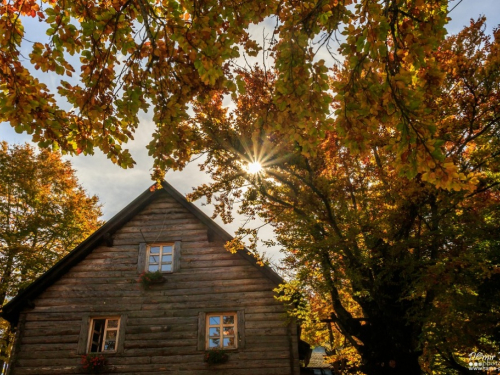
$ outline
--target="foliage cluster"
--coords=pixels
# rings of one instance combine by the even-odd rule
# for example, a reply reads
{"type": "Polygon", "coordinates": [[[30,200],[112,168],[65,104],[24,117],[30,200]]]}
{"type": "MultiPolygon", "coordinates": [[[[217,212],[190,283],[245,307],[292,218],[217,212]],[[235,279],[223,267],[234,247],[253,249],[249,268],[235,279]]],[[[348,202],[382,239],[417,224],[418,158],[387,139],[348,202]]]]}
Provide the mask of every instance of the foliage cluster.
{"type": "Polygon", "coordinates": [[[7,297],[13,297],[19,289],[27,286],[39,275],[77,245],[102,224],[99,220],[101,212],[97,196],[89,197],[78,183],[75,173],[68,162],[63,161],[59,154],[44,150],[38,152],[29,145],[9,145],[2,141],[0,151],[0,262],[2,271],[0,286],[0,304],[4,304],[7,297]]]}
{"type": "Polygon", "coordinates": [[[209,365],[213,365],[226,363],[228,361],[229,357],[225,350],[218,348],[214,348],[205,352],[204,358],[204,362],[205,362],[209,365]]]}
{"type": "Polygon", "coordinates": [[[160,180],[167,168],[182,169],[192,156],[211,147],[206,141],[218,141],[217,136],[187,122],[190,103],[209,101],[214,91],[222,91],[235,97],[246,90],[245,76],[236,70],[240,55],[256,56],[262,49],[249,35],[248,27],[268,17],[276,19],[276,27],[268,42],[267,54],[276,71],[275,90],[270,100],[279,111],[272,118],[260,119],[261,127],[278,130],[289,142],[296,142],[304,155],[314,154],[328,130],[335,126],[342,137],[344,145],[353,151],[367,152],[373,148],[372,135],[381,127],[398,133],[398,141],[385,145],[397,155],[397,172],[413,176],[420,172],[422,179],[446,188],[459,188],[475,184],[474,174],[461,174],[454,163],[448,161],[442,151],[444,139],[437,134],[427,100],[444,79],[435,59],[430,57],[445,35],[448,1],[396,0],[357,2],[353,0],[259,1],[255,0],[229,3],[216,0],[191,1],[183,0],[122,0],[86,3],[49,0],[42,2],[28,0],[23,2],[10,1],[0,6],[1,63],[0,120],[8,122],[19,132],[28,132],[41,147],[51,147],[72,154],[92,154],[98,147],[114,162],[125,168],[132,167],[135,162],[122,145],[132,138],[138,124],[138,111],[153,107],[153,118],[157,127],[148,149],[154,160],[154,178],[160,180]],[[339,51],[350,73],[330,84],[332,77],[324,59],[318,59],[317,41],[336,60],[331,44],[338,32],[344,34],[346,42],[341,44],[339,51]],[[23,22],[28,17],[47,24],[48,43],[43,39],[32,41],[29,62],[22,58],[21,47],[25,33],[23,22]],[[57,94],[73,107],[65,111],[48,87],[33,75],[32,68],[61,76],[57,94]],[[79,83],[69,79],[75,72],[71,56],[80,56],[79,83]],[[332,91],[337,102],[337,122],[331,116],[332,91]],[[398,123],[392,123],[393,113],[400,114],[398,123]]]}
{"type": "Polygon", "coordinates": [[[165,281],[165,277],[164,279],[162,272],[158,270],[159,271],[149,272],[144,272],[139,275],[138,282],[139,283],[141,284],[143,288],[147,289],[152,285],[161,283],[165,281]]]}
{"type": "Polygon", "coordinates": [[[105,356],[96,354],[87,354],[81,356],[81,366],[84,371],[88,373],[95,374],[99,373],[105,370],[107,363],[107,359],[105,356]]]}

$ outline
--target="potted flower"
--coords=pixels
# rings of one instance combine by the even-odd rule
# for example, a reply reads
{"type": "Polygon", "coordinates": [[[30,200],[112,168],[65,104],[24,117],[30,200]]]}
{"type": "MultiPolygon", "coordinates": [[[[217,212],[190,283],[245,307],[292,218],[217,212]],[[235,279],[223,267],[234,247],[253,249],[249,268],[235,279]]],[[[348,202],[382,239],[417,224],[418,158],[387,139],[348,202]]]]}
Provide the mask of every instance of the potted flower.
{"type": "Polygon", "coordinates": [[[214,348],[205,352],[205,354],[204,361],[209,365],[222,364],[227,362],[229,358],[227,353],[222,349],[218,348],[214,348]]]}
{"type": "Polygon", "coordinates": [[[148,289],[151,285],[158,284],[165,282],[165,279],[160,271],[154,271],[156,272],[147,271],[149,272],[144,272],[140,274],[138,281],[145,289],[148,289]]]}
{"type": "Polygon", "coordinates": [[[93,354],[87,354],[81,356],[81,366],[84,371],[91,374],[96,374],[102,372],[106,368],[107,364],[107,359],[103,355],[93,354]]]}

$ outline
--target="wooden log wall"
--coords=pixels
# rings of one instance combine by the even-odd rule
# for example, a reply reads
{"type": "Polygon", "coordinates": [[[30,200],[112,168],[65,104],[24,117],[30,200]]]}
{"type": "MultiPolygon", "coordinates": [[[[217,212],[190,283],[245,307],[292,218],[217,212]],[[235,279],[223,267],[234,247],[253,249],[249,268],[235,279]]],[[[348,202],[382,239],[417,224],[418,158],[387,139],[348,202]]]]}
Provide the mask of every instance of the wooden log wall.
{"type": "Polygon", "coordinates": [[[208,241],[206,228],[196,217],[165,193],[138,214],[114,235],[113,247],[100,246],[37,298],[33,309],[24,309],[21,318],[24,327],[19,336],[20,346],[12,365],[11,375],[81,374],[79,349],[85,317],[109,315],[121,316],[124,324],[124,338],[121,352],[107,355],[110,374],[176,374],[295,375],[299,373],[297,354],[297,339],[295,326],[286,324],[283,306],[274,299],[274,284],[255,266],[237,254],[228,253],[220,240],[208,241]],[[198,318],[200,311],[209,313],[211,310],[244,311],[244,327],[237,327],[245,332],[245,348],[231,351],[228,363],[209,367],[203,360],[205,352],[197,349],[198,329],[198,318]],[[137,283],[138,275],[137,265],[140,242],[156,243],[181,241],[180,271],[165,275],[167,282],[144,289],[137,283]]]}

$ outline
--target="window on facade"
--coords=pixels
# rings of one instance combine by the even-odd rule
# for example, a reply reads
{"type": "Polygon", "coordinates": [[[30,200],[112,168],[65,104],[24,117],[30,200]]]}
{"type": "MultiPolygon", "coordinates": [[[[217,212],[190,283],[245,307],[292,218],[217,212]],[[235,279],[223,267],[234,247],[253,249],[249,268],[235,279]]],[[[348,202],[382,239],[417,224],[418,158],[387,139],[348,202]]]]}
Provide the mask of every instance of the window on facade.
{"type": "Polygon", "coordinates": [[[218,348],[227,349],[235,349],[237,346],[237,313],[223,313],[219,314],[206,314],[206,349],[218,348]]]}
{"type": "Polygon", "coordinates": [[[115,317],[111,318],[96,318],[91,320],[88,344],[88,353],[109,352],[115,352],[117,348],[118,336],[120,321],[120,317],[115,317]]]}
{"type": "Polygon", "coordinates": [[[166,244],[164,245],[150,245],[148,249],[147,264],[147,271],[153,272],[157,271],[166,272],[173,272],[173,262],[174,248],[173,244],[166,244]]]}
{"type": "Polygon", "coordinates": [[[314,369],[314,375],[332,375],[332,371],[329,369],[314,369]]]}

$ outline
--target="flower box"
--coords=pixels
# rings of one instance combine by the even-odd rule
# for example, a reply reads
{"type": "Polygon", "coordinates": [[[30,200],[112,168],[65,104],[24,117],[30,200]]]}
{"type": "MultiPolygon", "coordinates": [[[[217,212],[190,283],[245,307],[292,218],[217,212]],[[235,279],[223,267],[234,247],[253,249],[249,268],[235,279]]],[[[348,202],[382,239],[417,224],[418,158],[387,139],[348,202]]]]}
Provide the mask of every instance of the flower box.
{"type": "Polygon", "coordinates": [[[138,282],[145,288],[143,289],[147,289],[152,285],[161,284],[165,282],[166,280],[163,275],[160,271],[156,271],[154,272],[143,272],[139,277],[138,282]]]}
{"type": "Polygon", "coordinates": [[[103,371],[107,368],[107,359],[103,355],[93,354],[87,354],[81,356],[81,367],[84,372],[92,374],[97,374],[103,371]]]}
{"type": "Polygon", "coordinates": [[[209,366],[211,365],[222,364],[227,362],[229,358],[228,354],[222,349],[216,348],[206,351],[205,354],[204,360],[209,366]]]}

